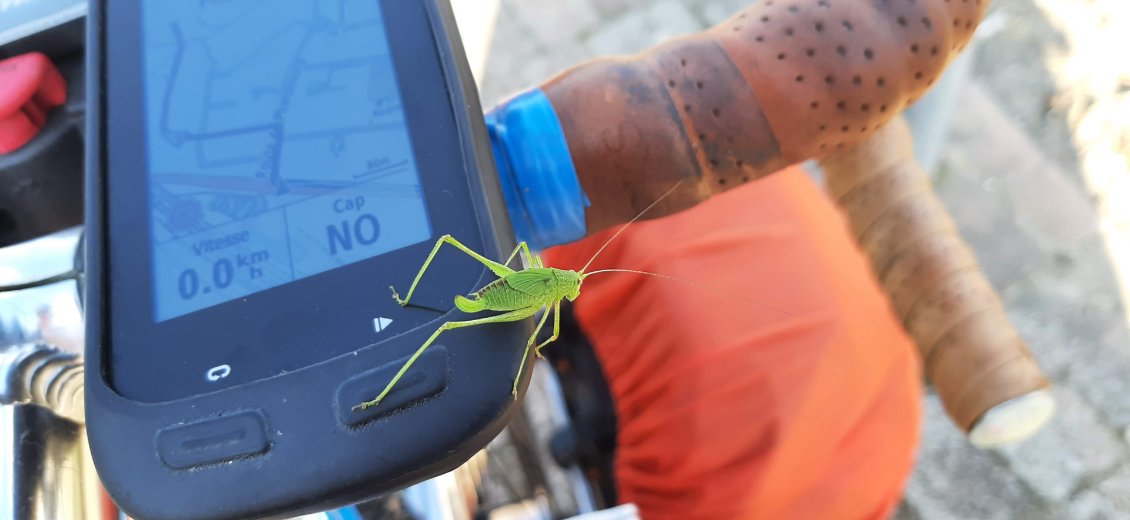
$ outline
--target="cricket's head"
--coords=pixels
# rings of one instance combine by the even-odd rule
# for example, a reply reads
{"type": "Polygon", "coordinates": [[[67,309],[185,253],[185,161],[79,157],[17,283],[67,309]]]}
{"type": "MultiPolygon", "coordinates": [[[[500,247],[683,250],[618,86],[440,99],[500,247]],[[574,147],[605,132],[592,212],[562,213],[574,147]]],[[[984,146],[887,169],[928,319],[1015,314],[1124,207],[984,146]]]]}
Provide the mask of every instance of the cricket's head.
{"type": "Polygon", "coordinates": [[[565,298],[571,302],[576,300],[579,296],[580,292],[580,288],[584,278],[584,274],[576,271],[566,270],[557,270],[556,274],[561,284],[561,291],[565,298]]]}

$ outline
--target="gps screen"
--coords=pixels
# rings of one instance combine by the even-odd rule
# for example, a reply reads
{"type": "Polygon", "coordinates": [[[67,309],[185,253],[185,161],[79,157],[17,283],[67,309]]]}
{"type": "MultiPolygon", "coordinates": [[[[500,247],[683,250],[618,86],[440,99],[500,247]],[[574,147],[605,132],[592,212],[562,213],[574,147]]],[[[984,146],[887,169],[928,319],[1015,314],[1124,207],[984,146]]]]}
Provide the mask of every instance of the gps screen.
{"type": "Polygon", "coordinates": [[[428,240],[431,230],[379,3],[375,0],[209,0],[178,2],[147,0],[142,3],[145,122],[155,319],[160,322],[428,240]]]}

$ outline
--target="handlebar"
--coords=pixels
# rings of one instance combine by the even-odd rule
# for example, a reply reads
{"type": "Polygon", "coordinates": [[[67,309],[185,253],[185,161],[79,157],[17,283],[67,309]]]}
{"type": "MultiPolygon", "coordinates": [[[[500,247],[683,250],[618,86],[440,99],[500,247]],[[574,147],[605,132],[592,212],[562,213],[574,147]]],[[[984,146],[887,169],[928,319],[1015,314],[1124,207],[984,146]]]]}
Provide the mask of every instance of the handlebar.
{"type": "Polygon", "coordinates": [[[1050,418],[1052,407],[1047,380],[1006,318],[999,301],[911,158],[905,127],[887,124],[924,93],[969,42],[988,5],[987,0],[763,0],[707,31],[672,40],[635,56],[597,59],[564,72],[540,87],[556,113],[587,203],[584,232],[593,233],[629,221],[676,184],[680,186],[647,214],[650,219],[683,210],[717,194],[808,159],[826,159],[830,183],[905,326],[923,352],[926,369],[954,421],[979,445],[991,445],[1026,437],[1050,418]],[[1018,409],[1013,399],[1029,396],[1018,409]]]}
{"type": "Polygon", "coordinates": [[[953,421],[970,435],[971,442],[982,447],[1008,443],[1027,437],[1050,419],[1054,405],[1046,390],[1050,383],[1038,367],[1030,351],[1006,317],[1001,301],[982,273],[975,258],[956,231],[954,223],[930,188],[927,177],[914,160],[909,130],[902,120],[893,121],[861,143],[822,160],[828,192],[844,211],[852,233],[869,258],[876,276],[889,296],[895,312],[922,352],[925,371],[953,421]]]}
{"type": "Polygon", "coordinates": [[[589,233],[627,221],[681,179],[692,179],[648,215],[659,216],[684,209],[713,195],[774,172],[790,164],[824,156],[862,141],[924,93],[954,57],[967,45],[987,6],[984,0],[767,0],[757,3],[709,30],[670,41],[636,56],[597,59],[567,71],[541,86],[557,112],[575,163],[578,179],[592,202],[586,213],[589,233]]]}

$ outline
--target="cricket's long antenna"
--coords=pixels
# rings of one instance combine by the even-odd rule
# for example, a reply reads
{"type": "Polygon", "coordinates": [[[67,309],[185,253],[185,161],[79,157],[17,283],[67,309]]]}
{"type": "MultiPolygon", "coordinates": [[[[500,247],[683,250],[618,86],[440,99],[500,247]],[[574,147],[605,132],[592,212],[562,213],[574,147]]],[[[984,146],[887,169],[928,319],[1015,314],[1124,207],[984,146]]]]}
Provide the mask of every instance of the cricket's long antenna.
{"type": "Polygon", "coordinates": [[[737,294],[730,292],[708,285],[676,277],[642,271],[626,269],[603,269],[594,272],[581,275],[582,280],[593,275],[607,273],[624,273],[644,275],[681,283],[701,289],[707,290],[776,311],[788,316],[792,316],[792,314],[780,308],[737,294]]]}
{"type": "Polygon", "coordinates": [[[584,274],[586,270],[590,267],[593,262],[612,242],[630,226],[635,223],[649,211],[662,201],[679,187],[686,179],[684,178],[674,185],[665,193],[657,199],[630,221],[622,227],[602,245],[578,273],[584,274]]]}

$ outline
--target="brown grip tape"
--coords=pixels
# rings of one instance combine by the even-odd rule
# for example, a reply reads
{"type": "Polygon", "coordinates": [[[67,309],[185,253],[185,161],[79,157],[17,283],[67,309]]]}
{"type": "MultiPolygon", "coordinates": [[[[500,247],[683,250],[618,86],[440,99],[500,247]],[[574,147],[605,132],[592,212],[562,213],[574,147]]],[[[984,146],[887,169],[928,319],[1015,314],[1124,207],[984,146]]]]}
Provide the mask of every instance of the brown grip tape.
{"type": "Polygon", "coordinates": [[[862,140],[923,93],[968,42],[987,5],[987,0],[762,0],[708,31],[670,41],[634,57],[596,60],[567,71],[542,86],[560,117],[582,186],[592,202],[586,214],[590,233],[627,221],[681,179],[693,179],[648,215],[652,218],[684,209],[716,193],[771,173],[791,163],[822,156],[862,140]]]}
{"type": "Polygon", "coordinates": [[[972,253],[958,236],[953,222],[930,189],[926,176],[914,161],[908,128],[898,119],[879,130],[868,140],[823,159],[828,192],[836,199],[848,217],[849,226],[870,259],[877,276],[904,325],[921,350],[927,376],[931,379],[950,417],[966,431],[990,408],[1049,385],[1023,341],[1008,321],[999,298],[980,271],[972,253]]]}

